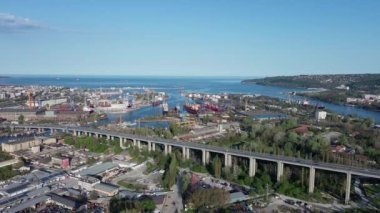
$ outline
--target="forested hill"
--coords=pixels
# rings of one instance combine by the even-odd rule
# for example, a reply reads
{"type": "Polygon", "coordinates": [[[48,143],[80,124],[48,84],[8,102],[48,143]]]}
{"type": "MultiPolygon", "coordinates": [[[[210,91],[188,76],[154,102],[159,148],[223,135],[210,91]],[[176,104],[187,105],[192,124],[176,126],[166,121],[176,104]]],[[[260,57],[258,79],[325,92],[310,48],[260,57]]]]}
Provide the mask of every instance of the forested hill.
{"type": "Polygon", "coordinates": [[[308,75],[288,76],[266,77],[267,78],[255,79],[243,80],[242,83],[254,83],[262,85],[277,86],[295,88],[321,88],[319,87],[328,88],[334,88],[341,85],[349,86],[351,89],[364,90],[380,90],[380,74],[342,74],[338,75],[308,75]]]}

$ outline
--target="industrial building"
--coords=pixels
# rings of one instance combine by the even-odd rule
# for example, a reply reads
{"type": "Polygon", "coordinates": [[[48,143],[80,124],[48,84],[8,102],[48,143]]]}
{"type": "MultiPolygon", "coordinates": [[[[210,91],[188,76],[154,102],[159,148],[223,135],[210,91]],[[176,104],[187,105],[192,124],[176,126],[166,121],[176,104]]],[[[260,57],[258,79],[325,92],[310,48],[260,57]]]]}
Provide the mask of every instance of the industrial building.
{"type": "Polygon", "coordinates": [[[100,183],[100,180],[94,177],[90,176],[83,176],[85,177],[80,177],[78,180],[78,184],[80,187],[89,191],[92,191],[93,190],[95,185],[100,183]]]}
{"type": "Polygon", "coordinates": [[[1,144],[2,150],[3,151],[11,153],[19,151],[24,150],[32,149],[32,147],[37,147],[43,144],[51,144],[56,143],[56,139],[54,138],[41,137],[37,137],[33,139],[29,139],[18,141],[10,142],[1,144]]]}
{"type": "Polygon", "coordinates": [[[102,195],[109,196],[113,196],[117,194],[119,190],[119,187],[105,183],[99,183],[95,185],[94,186],[94,190],[102,195]]]}

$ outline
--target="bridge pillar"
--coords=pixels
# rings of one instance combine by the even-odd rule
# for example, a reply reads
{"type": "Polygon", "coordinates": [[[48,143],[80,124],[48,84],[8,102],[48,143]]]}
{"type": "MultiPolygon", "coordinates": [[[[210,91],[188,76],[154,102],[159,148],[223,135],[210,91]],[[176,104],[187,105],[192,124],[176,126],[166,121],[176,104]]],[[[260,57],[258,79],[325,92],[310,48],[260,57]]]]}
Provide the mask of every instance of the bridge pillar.
{"type": "Polygon", "coordinates": [[[127,148],[124,146],[124,138],[120,137],[120,147],[123,149],[127,148]]]}
{"type": "Polygon", "coordinates": [[[208,151],[204,149],[202,151],[202,161],[203,165],[205,165],[209,163],[209,151],[208,151]]]}
{"type": "Polygon", "coordinates": [[[283,162],[279,161],[277,163],[277,181],[281,181],[281,177],[283,176],[283,172],[284,166],[283,162]]]}
{"type": "Polygon", "coordinates": [[[137,145],[137,140],[135,139],[133,139],[133,146],[136,147],[137,145]]]}
{"type": "Polygon", "coordinates": [[[187,148],[183,146],[182,149],[182,154],[183,160],[186,160],[187,158],[187,148]]]}
{"type": "Polygon", "coordinates": [[[164,144],[164,151],[165,155],[171,154],[172,149],[171,145],[167,144],[164,144]]]}
{"type": "Polygon", "coordinates": [[[313,193],[314,192],[315,184],[315,169],[314,167],[310,167],[309,176],[309,185],[308,189],[309,187],[308,191],[309,193],[313,193]]]}
{"type": "Polygon", "coordinates": [[[152,142],[148,141],[148,151],[151,152],[152,150],[152,142]]]}
{"type": "Polygon", "coordinates": [[[151,148],[153,148],[150,150],[155,151],[156,149],[156,144],[153,142],[151,142],[152,146],[151,148]]]}
{"type": "Polygon", "coordinates": [[[111,135],[107,135],[107,140],[110,140],[111,139],[111,135]]]}
{"type": "Polygon", "coordinates": [[[137,140],[137,145],[138,149],[141,149],[141,141],[139,140],[137,140]]]}
{"type": "Polygon", "coordinates": [[[232,164],[232,158],[231,154],[229,154],[225,153],[224,159],[225,161],[224,165],[225,163],[225,167],[230,167],[232,164]]]}
{"type": "Polygon", "coordinates": [[[183,159],[185,160],[189,160],[190,158],[190,148],[186,147],[183,147],[182,150],[183,159]]]}
{"type": "Polygon", "coordinates": [[[350,199],[351,185],[351,172],[348,172],[347,174],[346,185],[345,200],[345,204],[349,204],[350,199]]]}
{"type": "Polygon", "coordinates": [[[249,175],[250,177],[254,177],[256,172],[256,159],[254,158],[250,158],[249,167],[249,175]]]}
{"type": "Polygon", "coordinates": [[[164,154],[167,155],[168,155],[168,145],[166,144],[164,144],[164,154]]]}

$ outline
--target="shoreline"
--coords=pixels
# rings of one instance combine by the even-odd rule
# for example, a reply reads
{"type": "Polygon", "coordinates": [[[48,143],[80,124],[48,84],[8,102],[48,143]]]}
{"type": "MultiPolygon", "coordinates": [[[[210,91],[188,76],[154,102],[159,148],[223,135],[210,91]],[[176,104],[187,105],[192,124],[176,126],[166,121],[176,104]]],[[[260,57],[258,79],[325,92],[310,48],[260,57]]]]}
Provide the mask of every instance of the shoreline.
{"type": "Polygon", "coordinates": [[[373,107],[369,107],[368,105],[361,105],[351,104],[340,102],[336,102],[328,100],[323,98],[317,97],[313,97],[306,95],[308,94],[302,93],[298,93],[297,96],[308,98],[312,100],[325,102],[331,104],[347,107],[357,108],[374,112],[380,113],[380,109],[377,109],[373,107]]]}

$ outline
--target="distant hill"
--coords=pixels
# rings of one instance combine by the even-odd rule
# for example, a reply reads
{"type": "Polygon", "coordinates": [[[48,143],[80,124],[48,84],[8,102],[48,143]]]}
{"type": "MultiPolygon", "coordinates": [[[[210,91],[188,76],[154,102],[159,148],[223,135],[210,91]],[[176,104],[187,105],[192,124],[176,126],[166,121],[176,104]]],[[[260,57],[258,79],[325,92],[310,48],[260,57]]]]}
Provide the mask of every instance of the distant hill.
{"type": "Polygon", "coordinates": [[[242,83],[254,83],[262,85],[275,86],[287,87],[292,88],[327,88],[332,89],[338,86],[342,85],[349,86],[353,90],[376,91],[380,91],[380,74],[342,74],[338,75],[308,75],[286,76],[268,77],[259,79],[255,79],[243,80],[242,83]]]}

